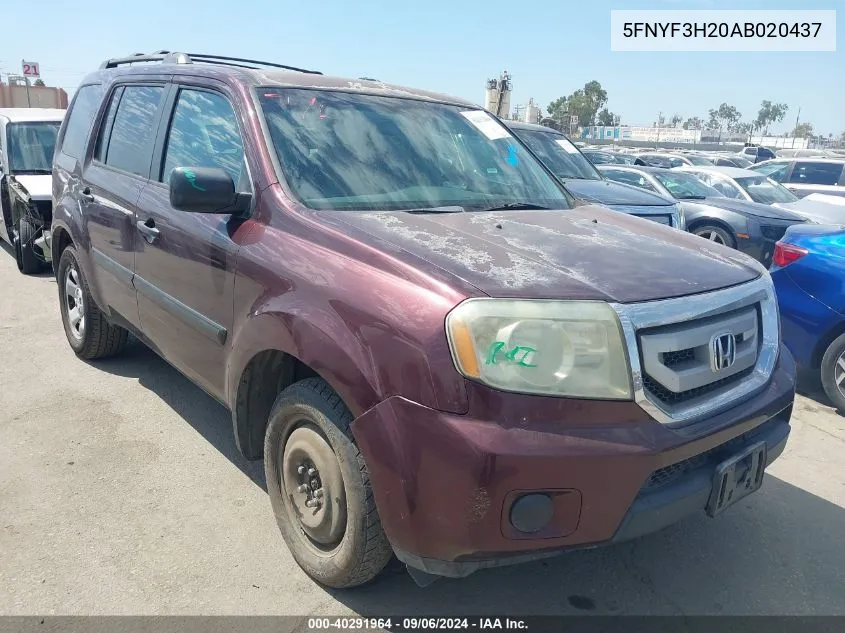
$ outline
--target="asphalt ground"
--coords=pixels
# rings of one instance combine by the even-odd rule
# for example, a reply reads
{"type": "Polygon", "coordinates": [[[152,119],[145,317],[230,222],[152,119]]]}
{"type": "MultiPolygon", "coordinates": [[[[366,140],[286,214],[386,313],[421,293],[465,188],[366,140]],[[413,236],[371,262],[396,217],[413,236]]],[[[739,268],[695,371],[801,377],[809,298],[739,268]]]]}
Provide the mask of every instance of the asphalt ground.
{"type": "Polygon", "coordinates": [[[246,462],[235,450],[229,412],[137,341],[120,358],[88,363],[77,359],[66,342],[59,317],[56,283],[51,275],[20,276],[8,246],[0,250],[0,615],[52,615],[285,614],[289,615],[398,614],[845,614],[845,418],[833,411],[813,383],[796,401],[791,438],[782,457],[769,468],[762,488],[717,519],[696,517],[639,540],[612,547],[571,553],[541,562],[480,572],[463,580],[442,580],[421,590],[397,563],[373,584],[351,591],[330,591],[314,583],[296,566],[277,530],[265,489],[261,462],[246,462]]]}

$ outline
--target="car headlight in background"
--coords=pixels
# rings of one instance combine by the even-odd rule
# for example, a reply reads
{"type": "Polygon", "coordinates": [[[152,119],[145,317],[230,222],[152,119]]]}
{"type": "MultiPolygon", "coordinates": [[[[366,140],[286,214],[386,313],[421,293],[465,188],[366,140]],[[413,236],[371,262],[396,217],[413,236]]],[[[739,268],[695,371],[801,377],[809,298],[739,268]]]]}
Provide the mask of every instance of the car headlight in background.
{"type": "Polygon", "coordinates": [[[675,211],[677,215],[678,224],[677,229],[684,231],[686,230],[686,223],[684,210],[682,204],[679,202],[674,203],[675,211]]]}
{"type": "Polygon", "coordinates": [[[632,395],[630,374],[621,328],[616,312],[607,303],[590,301],[519,300],[497,299],[469,299],[453,309],[446,318],[447,337],[456,367],[465,376],[502,390],[527,393],[600,399],[630,399],[632,395]]]}

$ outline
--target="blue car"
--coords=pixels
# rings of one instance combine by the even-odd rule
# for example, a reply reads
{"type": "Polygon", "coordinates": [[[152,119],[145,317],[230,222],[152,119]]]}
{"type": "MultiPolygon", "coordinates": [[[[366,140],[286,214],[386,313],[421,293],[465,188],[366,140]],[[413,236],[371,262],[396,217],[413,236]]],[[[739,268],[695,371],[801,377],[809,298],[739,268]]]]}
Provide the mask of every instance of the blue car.
{"type": "Polygon", "coordinates": [[[845,411],[845,226],[797,225],[789,228],[783,239],[776,244],[771,271],[779,301],[783,340],[801,367],[820,372],[821,382],[828,397],[840,411],[845,411]]]}

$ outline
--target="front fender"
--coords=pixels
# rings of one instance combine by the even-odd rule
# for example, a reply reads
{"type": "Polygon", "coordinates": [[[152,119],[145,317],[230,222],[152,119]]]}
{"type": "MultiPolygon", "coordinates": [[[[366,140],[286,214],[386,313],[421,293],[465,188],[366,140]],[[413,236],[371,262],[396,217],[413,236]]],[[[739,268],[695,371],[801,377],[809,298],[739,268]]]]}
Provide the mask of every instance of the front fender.
{"type": "Polygon", "coordinates": [[[236,332],[232,342],[232,352],[228,366],[227,389],[227,401],[231,409],[235,409],[240,379],[252,359],[259,354],[270,349],[281,351],[297,359],[312,369],[336,391],[356,417],[378,402],[377,388],[372,361],[366,354],[362,346],[341,323],[327,321],[324,315],[310,313],[305,306],[283,306],[279,300],[269,303],[247,317],[236,332]],[[333,323],[330,332],[317,324],[333,323]]]}

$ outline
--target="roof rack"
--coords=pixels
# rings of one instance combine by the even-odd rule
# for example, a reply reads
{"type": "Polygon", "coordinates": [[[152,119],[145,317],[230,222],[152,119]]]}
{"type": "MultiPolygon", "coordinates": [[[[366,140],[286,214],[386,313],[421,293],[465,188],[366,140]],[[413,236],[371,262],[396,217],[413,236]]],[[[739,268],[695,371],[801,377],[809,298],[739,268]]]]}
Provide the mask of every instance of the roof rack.
{"type": "Polygon", "coordinates": [[[184,53],[161,50],[150,53],[138,53],[125,57],[108,59],[101,64],[100,69],[114,68],[123,65],[147,62],[159,62],[167,64],[186,64],[199,63],[216,64],[249,69],[258,69],[262,67],[277,68],[304,73],[322,75],[320,71],[310,70],[269,62],[250,59],[198,53],[184,53]]]}

